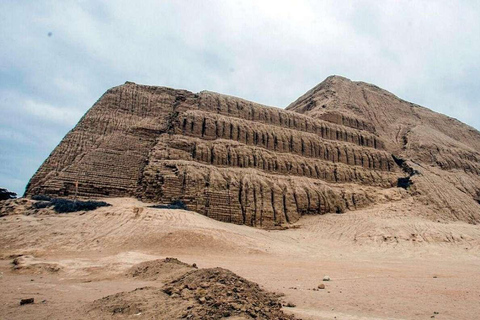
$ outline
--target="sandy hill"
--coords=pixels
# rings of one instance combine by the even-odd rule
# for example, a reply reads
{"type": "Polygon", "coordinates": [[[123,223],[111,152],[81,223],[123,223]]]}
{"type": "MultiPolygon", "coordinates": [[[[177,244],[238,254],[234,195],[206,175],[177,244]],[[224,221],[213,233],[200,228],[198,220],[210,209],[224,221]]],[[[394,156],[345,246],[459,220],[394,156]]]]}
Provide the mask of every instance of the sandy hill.
{"type": "Polygon", "coordinates": [[[196,94],[189,91],[127,83],[107,91],[66,136],[32,178],[25,195],[44,194],[70,197],[74,194],[77,181],[79,195],[83,197],[135,197],[148,202],[169,203],[180,200],[190,209],[217,220],[263,227],[272,227],[297,221],[301,215],[346,212],[400,199],[412,199],[429,209],[421,213],[434,219],[460,220],[472,223],[480,222],[480,132],[455,120],[402,100],[390,93],[372,85],[333,76],[306,93],[285,110],[261,105],[238,98],[205,91],[196,94]]]}

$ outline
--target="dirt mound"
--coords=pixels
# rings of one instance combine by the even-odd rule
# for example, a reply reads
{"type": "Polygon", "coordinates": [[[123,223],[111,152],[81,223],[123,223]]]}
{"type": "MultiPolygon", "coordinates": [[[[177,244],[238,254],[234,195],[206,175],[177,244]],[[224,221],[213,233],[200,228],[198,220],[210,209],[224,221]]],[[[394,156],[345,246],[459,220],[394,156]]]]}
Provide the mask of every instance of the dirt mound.
{"type": "Polygon", "coordinates": [[[279,295],[265,291],[257,284],[247,280],[239,276],[228,270],[221,268],[211,268],[192,271],[166,285],[163,290],[169,295],[172,300],[179,300],[196,301],[192,308],[188,309],[185,317],[196,319],[220,319],[224,317],[237,316],[244,316],[248,318],[269,319],[294,319],[293,316],[285,315],[281,310],[281,304],[279,300],[279,295]]]}
{"type": "Polygon", "coordinates": [[[282,305],[279,299],[280,295],[265,291],[258,285],[239,276],[228,270],[220,268],[202,269],[189,271],[192,267],[174,258],[166,258],[168,259],[145,262],[133,267],[128,273],[133,277],[144,277],[148,279],[156,279],[167,272],[170,276],[174,273],[183,272],[184,274],[160,288],[150,287],[138,288],[132,291],[119,293],[96,300],[88,307],[87,314],[91,317],[102,318],[114,317],[126,318],[141,316],[145,318],[178,319],[221,319],[225,318],[248,319],[295,319],[294,317],[283,313],[281,309],[282,305]]]}
{"type": "Polygon", "coordinates": [[[177,278],[186,273],[197,268],[182,262],[175,258],[167,258],[165,259],[161,259],[139,263],[128,270],[127,275],[129,277],[145,280],[171,280],[177,278]]]}
{"type": "Polygon", "coordinates": [[[62,268],[58,264],[52,263],[43,262],[30,255],[23,255],[13,259],[12,264],[12,268],[14,272],[21,273],[36,274],[55,273],[60,272],[62,268]]]}

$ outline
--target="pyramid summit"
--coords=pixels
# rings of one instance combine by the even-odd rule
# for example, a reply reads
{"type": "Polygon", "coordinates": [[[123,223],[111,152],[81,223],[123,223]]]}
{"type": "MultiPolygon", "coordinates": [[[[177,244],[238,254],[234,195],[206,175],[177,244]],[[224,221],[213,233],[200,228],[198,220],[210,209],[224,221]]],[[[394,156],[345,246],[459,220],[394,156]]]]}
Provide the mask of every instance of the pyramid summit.
{"type": "Polygon", "coordinates": [[[376,86],[332,75],[288,106],[286,110],[262,105],[242,99],[206,91],[198,93],[162,87],[140,85],[130,82],[107,91],[64,138],[34,175],[27,186],[26,195],[43,194],[71,197],[78,191],[79,197],[135,197],[147,202],[171,203],[180,200],[190,209],[217,220],[260,227],[272,227],[297,221],[300,216],[308,214],[342,213],[408,197],[427,208],[425,215],[429,217],[480,223],[480,132],[456,120],[403,100],[376,86]]]}

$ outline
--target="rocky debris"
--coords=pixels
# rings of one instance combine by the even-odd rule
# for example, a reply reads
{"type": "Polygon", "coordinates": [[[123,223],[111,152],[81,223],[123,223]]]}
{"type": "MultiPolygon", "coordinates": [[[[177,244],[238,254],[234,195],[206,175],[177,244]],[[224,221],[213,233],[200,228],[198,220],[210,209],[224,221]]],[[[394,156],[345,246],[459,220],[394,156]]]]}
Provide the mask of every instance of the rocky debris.
{"type": "Polygon", "coordinates": [[[71,198],[76,192],[82,198],[105,196],[133,196],[146,201],[168,204],[178,201],[186,208],[217,220],[266,228],[276,227],[297,221],[301,215],[347,212],[382,202],[384,189],[405,188],[404,195],[435,206],[445,219],[463,220],[471,223],[480,222],[477,198],[480,188],[480,133],[464,124],[402,100],[377,87],[339,77],[330,77],[283,110],[265,106],[237,98],[205,91],[199,93],[128,83],[108,90],[67,135],[30,180],[26,195],[45,194],[71,198]],[[406,166],[417,173],[405,172],[406,166]]]}
{"type": "Polygon", "coordinates": [[[127,271],[127,276],[130,277],[145,280],[171,280],[176,278],[192,270],[196,269],[196,266],[192,266],[188,264],[182,262],[175,258],[167,258],[156,260],[143,262],[135,265],[127,271]]]}
{"type": "Polygon", "coordinates": [[[281,304],[279,300],[279,295],[265,291],[257,284],[240,277],[228,270],[220,268],[214,268],[210,269],[201,269],[190,272],[166,285],[163,291],[175,299],[192,300],[199,302],[187,311],[183,317],[197,319],[220,319],[224,317],[237,316],[245,316],[250,318],[267,319],[294,319],[293,316],[285,315],[281,310],[281,304]]]}
{"type": "Polygon", "coordinates": [[[0,188],[0,201],[4,200],[15,199],[17,196],[17,194],[13,192],[11,192],[4,188],[0,188]]]}
{"type": "Polygon", "coordinates": [[[21,299],[20,301],[20,305],[33,304],[34,302],[34,298],[27,298],[25,299],[21,299]]]}
{"type": "Polygon", "coordinates": [[[12,262],[12,270],[18,273],[39,274],[57,273],[62,270],[61,266],[55,263],[48,263],[38,259],[30,255],[21,255],[14,258],[12,262]]]}
{"type": "MultiPolygon", "coordinates": [[[[281,309],[280,295],[268,292],[260,288],[258,284],[249,281],[228,270],[220,268],[191,270],[174,280],[166,283],[163,288],[147,287],[137,289],[133,291],[114,294],[95,301],[91,304],[87,311],[90,317],[104,318],[121,316],[128,317],[140,314],[145,318],[168,319],[222,319],[226,318],[257,319],[296,319],[292,316],[284,314],[281,309]]],[[[168,262],[160,259],[153,262],[157,265],[174,265],[185,267],[189,265],[170,257],[168,262]]]]}

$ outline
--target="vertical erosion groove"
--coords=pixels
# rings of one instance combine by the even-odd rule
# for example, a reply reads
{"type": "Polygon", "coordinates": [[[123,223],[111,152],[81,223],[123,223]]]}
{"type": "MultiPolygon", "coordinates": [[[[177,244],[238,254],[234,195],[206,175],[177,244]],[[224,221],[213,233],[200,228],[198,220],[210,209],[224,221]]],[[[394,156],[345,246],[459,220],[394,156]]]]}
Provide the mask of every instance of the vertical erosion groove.
{"type": "Polygon", "coordinates": [[[245,224],[246,220],[246,213],[244,199],[245,195],[244,194],[244,188],[243,181],[241,180],[239,181],[239,185],[238,198],[240,207],[242,215],[242,223],[245,224]]]}
{"type": "Polygon", "coordinates": [[[273,221],[277,221],[277,212],[275,206],[275,193],[273,187],[271,190],[271,201],[273,216],[273,221]]]}
{"type": "Polygon", "coordinates": [[[285,220],[287,223],[291,223],[290,222],[288,215],[288,212],[286,200],[286,193],[285,195],[286,190],[285,189],[282,195],[283,209],[283,211],[285,220]]]}

